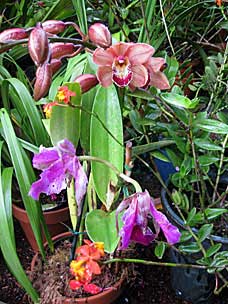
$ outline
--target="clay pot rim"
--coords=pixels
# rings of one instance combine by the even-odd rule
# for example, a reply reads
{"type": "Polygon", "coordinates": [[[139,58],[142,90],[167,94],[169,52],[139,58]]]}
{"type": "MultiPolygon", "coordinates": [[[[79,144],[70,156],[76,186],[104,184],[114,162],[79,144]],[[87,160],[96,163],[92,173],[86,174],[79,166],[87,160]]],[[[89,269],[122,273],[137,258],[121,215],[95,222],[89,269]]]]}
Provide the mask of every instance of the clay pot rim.
{"type": "MultiPolygon", "coordinates": [[[[76,298],[71,298],[65,299],[63,303],[65,304],[69,303],[69,304],[73,302],[71,301],[75,301],[75,303],[82,304],[87,303],[87,299],[93,300],[98,299],[114,292],[119,292],[121,286],[125,280],[125,275],[122,275],[120,279],[111,287],[95,295],[89,296],[90,297],[76,298]]],[[[52,237],[52,241],[55,242],[67,237],[73,236],[73,234],[69,231],[67,231],[52,237]]],[[[39,251],[38,253],[37,251],[31,261],[31,271],[33,271],[38,255],[40,255],[39,251]]],[[[44,244],[44,248],[48,247],[48,243],[46,241],[44,244]]]]}
{"type": "MultiPolygon", "coordinates": [[[[52,211],[51,210],[49,211],[43,211],[43,213],[50,214],[50,215],[54,215],[60,212],[59,211],[59,210],[66,211],[70,208],[67,205],[66,207],[60,208],[56,210],[52,211]]],[[[21,212],[23,214],[27,214],[27,211],[25,209],[18,206],[17,205],[16,203],[12,203],[12,208],[17,212],[21,212]]]]}

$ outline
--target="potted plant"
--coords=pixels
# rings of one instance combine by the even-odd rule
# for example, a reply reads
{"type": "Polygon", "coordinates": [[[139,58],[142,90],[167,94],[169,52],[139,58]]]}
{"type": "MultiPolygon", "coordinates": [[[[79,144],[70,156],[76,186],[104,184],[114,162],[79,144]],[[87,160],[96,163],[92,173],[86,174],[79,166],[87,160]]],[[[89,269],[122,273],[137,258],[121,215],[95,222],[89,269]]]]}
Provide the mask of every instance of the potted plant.
{"type": "MultiPolygon", "coordinates": [[[[33,182],[27,194],[35,200],[39,199],[41,192],[50,195],[59,194],[62,190],[67,189],[67,198],[74,237],[71,248],[70,265],[72,278],[69,285],[72,290],[83,288],[86,292],[97,293],[105,293],[104,289],[91,283],[94,274],[98,275],[101,271],[97,261],[106,253],[113,254],[118,246],[122,249],[126,249],[131,241],[138,242],[144,245],[150,244],[158,235],[161,228],[170,246],[179,241],[180,234],[177,228],[171,224],[161,212],[157,211],[152,199],[147,191],[143,192],[137,181],[123,173],[123,155],[124,149],[121,111],[118,94],[113,82],[120,88],[130,86],[131,90],[146,85],[154,85],[162,89],[169,88],[168,80],[159,68],[164,64],[164,58],[153,58],[154,49],[150,45],[141,43],[127,43],[121,42],[111,45],[111,36],[107,27],[99,23],[92,25],[89,29],[89,41],[77,25],[72,24],[81,36],[81,40],[72,38],[70,43],[64,43],[64,38],[59,38],[60,44],[50,43],[59,39],[50,34],[57,34],[63,31],[70,24],[59,21],[50,20],[33,28],[30,32],[16,29],[7,30],[1,34],[3,40],[2,49],[4,50],[17,44],[27,42],[22,39],[28,37],[28,47],[30,55],[37,67],[34,94],[36,100],[40,99],[50,91],[51,101],[46,98],[44,102],[44,112],[46,116],[44,123],[52,141],[52,146],[40,147],[39,153],[35,153],[33,160],[33,167],[42,171],[39,181],[33,182]],[[51,80],[53,71],[52,60],[57,58],[61,62],[62,56],[79,56],[85,46],[93,51],[93,62],[99,66],[96,74],[86,74],[74,76],[74,82],[61,82],[59,87],[54,90],[51,80]],[[95,86],[100,83],[92,104],[88,104],[88,95],[82,95],[95,86]],[[85,241],[85,245],[77,246],[80,240],[78,236],[85,230],[91,241],[85,241]],[[121,203],[119,178],[128,185],[121,203]],[[76,148],[80,139],[82,147],[87,155],[76,156],[76,148]],[[155,234],[149,226],[149,218],[154,220],[155,234]],[[119,219],[119,214],[123,214],[122,223],[119,219]],[[81,165],[80,161],[84,162],[85,170],[81,165]],[[83,112],[87,114],[82,121],[83,112]],[[86,200],[83,198],[87,192],[86,200]]],[[[16,140],[9,117],[5,109],[1,111],[1,119],[8,146],[12,156],[16,148],[21,152],[16,140]]],[[[69,301],[63,294],[63,299],[70,302],[77,294],[71,296],[69,301]]],[[[113,258],[103,263],[104,264],[116,262],[113,258]]],[[[23,166],[27,166],[27,160],[23,162],[23,154],[21,158],[23,166]]],[[[131,262],[120,258],[119,262],[131,262]]],[[[21,173],[19,164],[17,173],[21,173]]],[[[90,56],[87,61],[88,66],[90,56]]]]}
{"type": "Polygon", "coordinates": [[[176,94],[174,88],[173,92],[161,94],[161,101],[167,107],[172,114],[172,122],[162,124],[168,133],[168,138],[176,141],[172,149],[167,148],[166,151],[173,164],[179,171],[172,174],[167,187],[163,188],[161,196],[164,210],[169,219],[181,229],[183,229],[181,241],[177,251],[171,250],[171,260],[175,262],[197,263],[206,266],[209,270],[188,270],[172,269],[172,284],[177,294],[184,299],[197,303],[208,303],[212,301],[213,289],[215,294],[219,294],[227,284],[227,276],[226,271],[228,242],[226,229],[227,217],[227,205],[226,201],[227,185],[227,134],[228,128],[226,115],[223,111],[223,105],[215,98],[210,105],[205,105],[205,98],[199,97],[192,100],[180,94],[176,94]],[[216,265],[217,269],[210,270],[210,267],[216,265]]]}

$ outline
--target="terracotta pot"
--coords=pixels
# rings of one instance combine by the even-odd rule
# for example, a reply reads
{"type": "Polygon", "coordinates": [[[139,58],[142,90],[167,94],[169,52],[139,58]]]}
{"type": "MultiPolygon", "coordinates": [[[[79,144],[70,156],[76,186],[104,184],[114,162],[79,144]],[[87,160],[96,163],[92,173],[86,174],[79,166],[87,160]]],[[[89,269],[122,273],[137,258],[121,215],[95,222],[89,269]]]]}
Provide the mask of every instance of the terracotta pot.
{"type": "MultiPolygon", "coordinates": [[[[51,236],[54,236],[67,230],[67,228],[61,223],[64,223],[69,224],[70,218],[69,213],[69,209],[70,208],[66,207],[65,208],[61,208],[57,210],[53,211],[44,212],[43,214],[51,236]]],[[[13,216],[19,221],[22,228],[29,243],[34,251],[38,251],[38,246],[33,233],[32,227],[31,227],[27,213],[25,210],[13,204],[12,206],[13,216]]],[[[45,238],[43,234],[43,239],[45,243],[46,239],[45,238]]]]}
{"type": "MultiPolygon", "coordinates": [[[[119,279],[116,283],[115,283],[113,287],[108,288],[100,293],[96,295],[92,295],[88,297],[80,298],[68,298],[62,301],[62,304],[110,304],[114,302],[121,294],[123,292],[124,284],[124,278],[119,279]]],[[[69,232],[62,233],[52,238],[53,242],[56,242],[62,239],[64,239],[68,238],[72,236],[71,232],[67,231],[69,232]]],[[[37,252],[34,256],[31,263],[31,271],[34,271],[35,264],[37,263],[37,258],[38,260],[39,253],[37,252]]],[[[45,243],[44,246],[47,247],[48,243],[45,243]]]]}

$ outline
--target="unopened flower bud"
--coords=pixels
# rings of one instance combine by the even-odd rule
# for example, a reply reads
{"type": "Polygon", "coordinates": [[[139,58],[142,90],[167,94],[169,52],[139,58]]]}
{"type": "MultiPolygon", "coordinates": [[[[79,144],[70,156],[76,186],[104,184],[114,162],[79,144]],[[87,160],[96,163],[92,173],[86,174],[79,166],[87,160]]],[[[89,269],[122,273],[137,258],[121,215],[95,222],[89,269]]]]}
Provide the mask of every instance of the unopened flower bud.
{"type": "Polygon", "coordinates": [[[48,91],[51,84],[52,78],[52,69],[50,64],[49,64],[46,63],[41,66],[38,67],[36,73],[36,79],[34,87],[34,99],[37,100],[38,100],[46,95],[48,91]]]}
{"type": "Polygon", "coordinates": [[[50,63],[52,71],[52,75],[56,73],[60,68],[62,64],[61,60],[59,59],[52,59],[50,63]]]}
{"type": "Polygon", "coordinates": [[[28,33],[25,29],[21,28],[13,28],[11,29],[7,29],[0,33],[0,42],[6,42],[12,40],[18,40],[23,39],[28,37],[28,33]]]}
{"type": "Polygon", "coordinates": [[[43,29],[47,32],[51,34],[57,34],[63,32],[66,28],[66,26],[64,22],[60,20],[48,20],[42,23],[42,25],[43,29]]]}
{"type": "Polygon", "coordinates": [[[91,74],[84,74],[75,78],[74,81],[75,82],[79,83],[79,84],[81,88],[81,92],[84,93],[88,91],[94,87],[98,84],[98,80],[96,76],[97,75],[91,74]]]}
{"type": "Polygon", "coordinates": [[[40,65],[45,62],[48,58],[49,49],[49,45],[47,35],[39,23],[38,24],[31,32],[29,38],[28,45],[29,53],[32,59],[36,65],[40,65]]]}
{"type": "Polygon", "coordinates": [[[73,54],[75,50],[75,47],[73,43],[52,43],[50,44],[51,58],[54,59],[60,59],[61,57],[73,54]]]}
{"type": "Polygon", "coordinates": [[[92,25],[91,25],[88,32],[89,38],[92,42],[101,47],[107,48],[108,47],[111,45],[112,41],[111,35],[109,30],[104,24],[100,23],[96,23],[92,25]]]}

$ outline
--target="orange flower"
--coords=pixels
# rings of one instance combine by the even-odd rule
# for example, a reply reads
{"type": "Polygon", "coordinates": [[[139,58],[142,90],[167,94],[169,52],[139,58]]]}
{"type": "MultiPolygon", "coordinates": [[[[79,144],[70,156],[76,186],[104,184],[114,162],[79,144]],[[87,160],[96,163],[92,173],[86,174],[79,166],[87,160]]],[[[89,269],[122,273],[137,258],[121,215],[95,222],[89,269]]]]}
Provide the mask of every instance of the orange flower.
{"type": "Polygon", "coordinates": [[[58,88],[58,90],[57,97],[60,102],[65,102],[63,103],[68,104],[70,101],[70,97],[72,96],[76,96],[76,93],[72,91],[69,90],[67,86],[62,86],[58,88]]]}
{"type": "Polygon", "coordinates": [[[215,2],[220,8],[222,6],[223,2],[223,0],[215,0],[215,2]]]}
{"type": "Polygon", "coordinates": [[[58,102],[55,101],[53,102],[48,103],[43,106],[43,110],[45,114],[46,118],[50,118],[51,117],[52,109],[53,106],[58,105],[58,102]]]}

